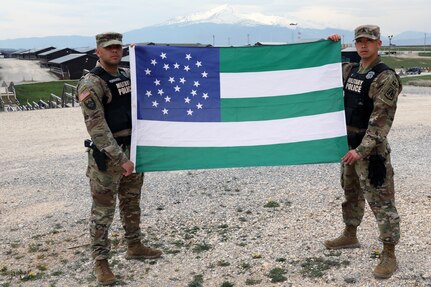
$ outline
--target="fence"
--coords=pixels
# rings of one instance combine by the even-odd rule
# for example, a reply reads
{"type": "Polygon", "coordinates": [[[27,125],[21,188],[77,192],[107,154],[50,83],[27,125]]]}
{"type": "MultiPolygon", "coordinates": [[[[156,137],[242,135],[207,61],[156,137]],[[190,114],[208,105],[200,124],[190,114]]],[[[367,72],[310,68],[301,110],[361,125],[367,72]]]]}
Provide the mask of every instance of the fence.
{"type": "Polygon", "coordinates": [[[43,101],[43,100],[28,102],[25,104],[20,104],[16,96],[15,89],[13,83],[8,86],[4,81],[0,90],[1,91],[0,102],[0,111],[4,111],[8,112],[15,111],[25,111],[43,109],[59,108],[70,107],[74,107],[80,104],[76,100],[75,96],[76,92],[76,86],[64,82],[62,93],[60,97],[52,93],[50,94],[48,102],[43,101]]]}

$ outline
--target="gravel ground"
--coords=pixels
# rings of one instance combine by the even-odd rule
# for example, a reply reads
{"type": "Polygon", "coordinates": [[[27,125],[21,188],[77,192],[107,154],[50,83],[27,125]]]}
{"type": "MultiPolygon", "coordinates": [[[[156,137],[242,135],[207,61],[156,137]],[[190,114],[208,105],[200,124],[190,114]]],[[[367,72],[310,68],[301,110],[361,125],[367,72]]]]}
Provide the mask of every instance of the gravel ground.
{"type": "MultiPolygon", "coordinates": [[[[431,140],[431,88],[411,91],[406,86],[405,93],[400,98],[396,119],[390,137],[393,153],[392,158],[396,174],[397,205],[402,221],[401,241],[397,248],[399,268],[392,278],[384,281],[374,279],[371,272],[378,261],[375,255],[380,248],[375,220],[369,208],[359,229],[360,249],[332,252],[326,251],[321,241],[339,235],[343,227],[341,215],[342,191],[339,185],[339,164],[333,164],[146,173],[142,202],[142,226],[145,243],[164,250],[164,256],[160,260],[125,261],[125,245],[122,239],[123,233],[117,213],[110,235],[113,247],[111,262],[119,286],[208,286],[212,287],[245,286],[431,286],[431,215],[429,208],[431,201],[431,184],[428,172],[431,160],[429,149],[431,140]]],[[[7,113],[0,114],[0,286],[96,286],[89,246],[88,220],[91,203],[88,182],[85,176],[86,158],[82,142],[87,136],[79,107],[53,110],[7,113]]]]}

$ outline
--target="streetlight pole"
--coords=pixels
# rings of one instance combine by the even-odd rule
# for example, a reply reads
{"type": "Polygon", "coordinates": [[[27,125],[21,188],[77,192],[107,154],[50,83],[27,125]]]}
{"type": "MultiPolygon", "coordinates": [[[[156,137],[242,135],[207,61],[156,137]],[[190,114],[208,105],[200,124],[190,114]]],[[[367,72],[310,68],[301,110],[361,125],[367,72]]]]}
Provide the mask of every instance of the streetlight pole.
{"type": "MultiPolygon", "coordinates": [[[[291,40],[293,44],[294,42],[294,32],[292,27],[291,36],[291,40]]],[[[297,29],[298,23],[290,23],[289,26],[295,26],[295,29],[297,29]]]]}
{"type": "Polygon", "coordinates": [[[391,53],[391,44],[392,46],[391,41],[393,37],[393,35],[389,35],[388,37],[389,41],[389,56],[391,53]]]}

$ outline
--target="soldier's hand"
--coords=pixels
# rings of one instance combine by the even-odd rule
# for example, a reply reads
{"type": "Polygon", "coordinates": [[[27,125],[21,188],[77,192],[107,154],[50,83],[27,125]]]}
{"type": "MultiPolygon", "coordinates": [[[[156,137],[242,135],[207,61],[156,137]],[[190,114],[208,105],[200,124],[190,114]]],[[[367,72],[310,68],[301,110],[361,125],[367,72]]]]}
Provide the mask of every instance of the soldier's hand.
{"type": "Polygon", "coordinates": [[[123,169],[124,170],[123,175],[127,177],[128,176],[133,173],[134,167],[134,163],[130,160],[126,162],[121,166],[123,169]]]}
{"type": "Polygon", "coordinates": [[[342,161],[346,164],[350,165],[356,162],[356,161],[361,159],[361,156],[357,153],[355,149],[353,149],[346,153],[342,159],[342,161]]]}
{"type": "Polygon", "coordinates": [[[336,34],[332,34],[334,35],[327,36],[329,37],[326,39],[334,41],[335,42],[340,41],[341,39],[340,35],[336,34]]]}

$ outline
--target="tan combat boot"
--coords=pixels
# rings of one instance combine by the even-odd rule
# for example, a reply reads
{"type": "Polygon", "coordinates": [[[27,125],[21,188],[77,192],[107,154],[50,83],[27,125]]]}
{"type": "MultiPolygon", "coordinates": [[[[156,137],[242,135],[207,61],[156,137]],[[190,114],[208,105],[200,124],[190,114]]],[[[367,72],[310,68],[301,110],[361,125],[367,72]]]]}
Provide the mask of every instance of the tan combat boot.
{"type": "Polygon", "coordinates": [[[380,262],[376,267],[373,272],[375,278],[382,279],[386,279],[391,277],[397,268],[397,265],[395,253],[395,245],[393,244],[388,244],[384,243],[383,250],[382,254],[381,255],[380,262]]]}
{"type": "Polygon", "coordinates": [[[327,249],[335,249],[354,248],[359,248],[360,246],[359,242],[356,236],[356,232],[357,228],[356,226],[347,225],[344,230],[342,235],[332,240],[327,240],[323,243],[327,249]]]}
{"type": "Polygon", "coordinates": [[[160,257],[163,253],[159,250],[146,247],[140,242],[136,242],[128,245],[127,253],[126,255],[126,259],[152,259],[160,257]]]}
{"type": "Polygon", "coordinates": [[[115,281],[115,276],[110,269],[108,261],[105,259],[101,260],[96,260],[95,265],[95,272],[98,283],[102,285],[110,285],[114,283],[115,281]]]}

